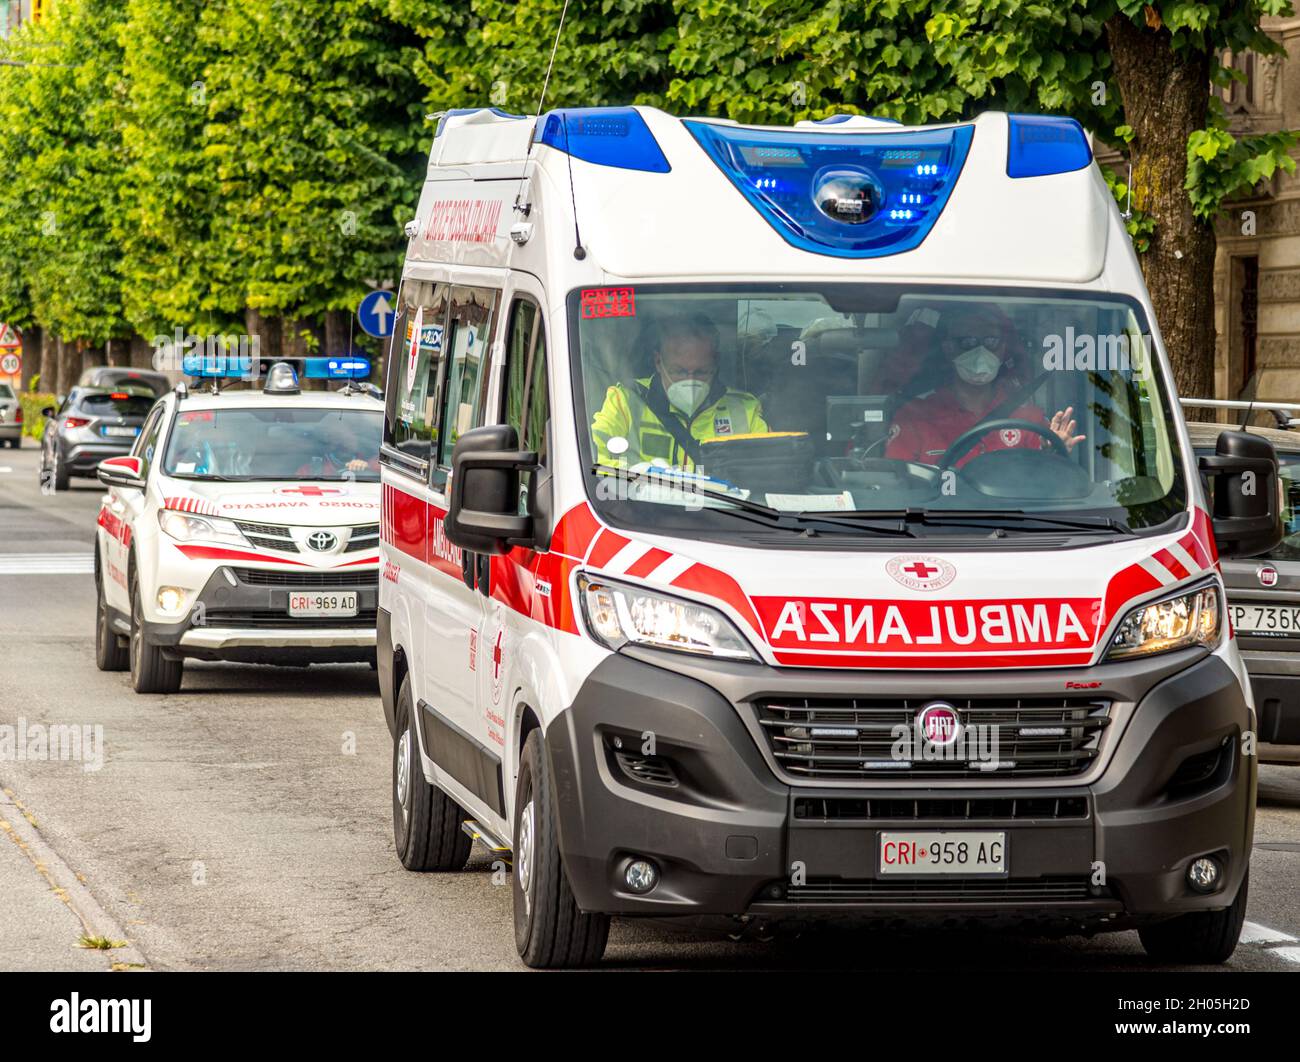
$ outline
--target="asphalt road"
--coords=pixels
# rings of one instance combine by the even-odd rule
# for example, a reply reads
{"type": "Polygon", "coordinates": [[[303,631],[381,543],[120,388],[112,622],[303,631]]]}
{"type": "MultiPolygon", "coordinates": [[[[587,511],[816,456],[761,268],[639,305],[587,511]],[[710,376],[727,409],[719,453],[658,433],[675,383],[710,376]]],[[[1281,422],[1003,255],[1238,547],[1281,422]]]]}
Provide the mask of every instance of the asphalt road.
{"type": "MultiPolygon", "coordinates": [[[[0,450],[0,724],[77,724],[103,727],[103,765],[95,771],[78,762],[0,760],[0,876],[0,969],[99,968],[116,962],[168,969],[517,969],[508,884],[495,884],[491,856],[477,848],[469,869],[449,876],[404,872],[392,851],[389,793],[390,743],[371,670],[336,666],[297,670],[189,663],[179,695],[137,697],[124,674],[99,673],[93,663],[93,584],[88,567],[101,488],[96,481],[74,480],[70,492],[43,498],[38,489],[34,446],[20,451],[0,450]],[[130,947],[96,953],[77,949],[91,907],[100,924],[117,927],[130,947]],[[73,898],[47,874],[53,864],[71,873],[73,898]]],[[[734,942],[631,923],[615,923],[606,958],[608,968],[765,968],[1124,970],[1148,968],[1135,933],[1053,939],[939,930],[901,935],[833,930],[791,940],[734,942]]],[[[1262,773],[1247,933],[1228,970],[1300,969],[1300,767],[1265,767],[1262,773]]]]}

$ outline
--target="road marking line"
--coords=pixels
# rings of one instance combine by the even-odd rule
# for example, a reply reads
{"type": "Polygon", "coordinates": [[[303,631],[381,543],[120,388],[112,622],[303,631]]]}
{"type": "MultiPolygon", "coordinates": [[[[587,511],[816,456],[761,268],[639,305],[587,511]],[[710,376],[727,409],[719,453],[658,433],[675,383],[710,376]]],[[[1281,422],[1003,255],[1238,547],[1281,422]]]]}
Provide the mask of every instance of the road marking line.
{"type": "Polygon", "coordinates": [[[93,573],[94,557],[92,552],[80,553],[6,554],[0,554],[0,575],[40,575],[85,574],[93,573]]]}
{"type": "Polygon", "coordinates": [[[1300,947],[1293,946],[1288,947],[1272,949],[1267,952],[1271,955],[1279,955],[1291,962],[1300,964],[1300,947]]]}
{"type": "Polygon", "coordinates": [[[1248,921],[1243,924],[1239,943],[1259,944],[1268,943],[1297,943],[1297,938],[1286,933],[1255,923],[1248,921]]]}

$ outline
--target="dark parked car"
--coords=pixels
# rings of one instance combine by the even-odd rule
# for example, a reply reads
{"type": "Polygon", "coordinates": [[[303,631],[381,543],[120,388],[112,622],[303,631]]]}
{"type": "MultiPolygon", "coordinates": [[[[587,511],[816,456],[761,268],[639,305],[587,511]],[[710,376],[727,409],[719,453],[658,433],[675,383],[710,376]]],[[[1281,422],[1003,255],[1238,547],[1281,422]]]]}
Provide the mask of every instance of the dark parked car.
{"type": "Polygon", "coordinates": [[[80,376],[77,387],[116,389],[143,388],[153,393],[158,398],[172,389],[172,384],[166,376],[159,372],[126,367],[99,366],[86,369],[80,376]]]}
{"type": "MultiPolygon", "coordinates": [[[[1257,712],[1261,761],[1300,763],[1300,432],[1251,426],[1245,430],[1267,439],[1276,448],[1284,494],[1282,511],[1285,531],[1283,540],[1267,554],[1246,560],[1222,560],[1222,570],[1228,597],[1228,612],[1250,678],[1257,712]]],[[[1197,454],[1212,454],[1223,424],[1188,422],[1191,440],[1197,454]]]]}
{"type": "Polygon", "coordinates": [[[52,482],[55,490],[67,490],[70,476],[95,478],[99,462],[105,458],[127,454],[133,445],[147,414],[156,401],[156,396],[147,388],[123,388],[117,390],[77,386],[67,397],[59,408],[48,407],[43,411],[48,419],[43,436],[40,469],[41,483],[52,482]]]}
{"type": "Polygon", "coordinates": [[[20,445],[22,426],[22,410],[18,398],[10,384],[0,381],[0,446],[7,445],[17,449],[20,445]]]}

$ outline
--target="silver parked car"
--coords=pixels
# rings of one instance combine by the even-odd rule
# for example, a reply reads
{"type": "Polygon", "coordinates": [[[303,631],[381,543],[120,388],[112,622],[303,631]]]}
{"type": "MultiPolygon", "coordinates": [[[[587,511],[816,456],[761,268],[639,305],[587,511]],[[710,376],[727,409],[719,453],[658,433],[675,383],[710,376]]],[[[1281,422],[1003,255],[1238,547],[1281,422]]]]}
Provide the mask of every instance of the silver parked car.
{"type": "Polygon", "coordinates": [[[9,383],[0,382],[0,446],[6,445],[17,449],[20,445],[23,423],[21,406],[18,397],[9,383]]]}
{"type": "Polygon", "coordinates": [[[42,412],[48,418],[43,436],[40,469],[41,483],[52,482],[56,491],[67,490],[71,476],[95,478],[100,460],[128,454],[146,417],[156,400],[152,391],[144,388],[116,389],[75,387],[58,408],[46,407],[42,412]]]}
{"type": "MultiPolygon", "coordinates": [[[[1246,430],[1273,443],[1280,465],[1280,478],[1284,494],[1282,510],[1285,532],[1283,540],[1269,553],[1246,560],[1222,560],[1222,571],[1227,592],[1228,611],[1251,682],[1256,707],[1261,761],[1300,763],[1300,432],[1250,426],[1246,430]]],[[[1197,454],[1214,454],[1215,441],[1225,425],[1190,421],[1188,429],[1197,454]]]]}
{"type": "Polygon", "coordinates": [[[121,366],[96,366],[84,370],[77,381],[77,387],[117,389],[144,388],[159,397],[167,393],[173,388],[167,376],[160,372],[121,366]]]}

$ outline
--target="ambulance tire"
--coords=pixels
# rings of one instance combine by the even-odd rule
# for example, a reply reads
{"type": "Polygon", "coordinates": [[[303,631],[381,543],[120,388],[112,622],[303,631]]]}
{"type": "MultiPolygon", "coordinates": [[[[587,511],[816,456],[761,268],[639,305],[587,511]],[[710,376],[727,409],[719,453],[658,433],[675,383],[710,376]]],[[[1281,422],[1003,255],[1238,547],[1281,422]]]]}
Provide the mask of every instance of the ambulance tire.
{"type": "Polygon", "coordinates": [[[516,791],[512,885],[516,946],[522,961],[531,968],[567,968],[597,965],[605,951],[610,923],[609,915],[582,913],[578,907],[566,877],[558,845],[556,798],[541,728],[531,731],[523,749],[516,791]]]}
{"type": "Polygon", "coordinates": [[[97,601],[96,616],[95,655],[97,668],[102,671],[120,672],[129,668],[129,649],[119,643],[119,637],[112,627],[103,587],[101,567],[96,557],[95,576],[97,601]]]}
{"type": "Polygon", "coordinates": [[[1149,958],[1160,962],[1201,965],[1217,965],[1226,962],[1236,948],[1243,925],[1247,902],[1248,870],[1234,901],[1228,908],[1217,911],[1193,912],[1139,929],[1139,937],[1149,958]]]}
{"type": "Polygon", "coordinates": [[[177,692],[181,686],[183,671],[183,661],[179,659],[167,659],[159,647],[151,645],[143,637],[143,612],[138,582],[132,581],[132,601],[131,632],[129,640],[129,662],[133,689],[140,694],[168,694],[177,692]]]}
{"type": "Polygon", "coordinates": [[[412,711],[409,676],[402,681],[396,708],[397,737],[394,742],[392,780],[394,835],[395,848],[402,864],[407,870],[420,872],[435,871],[447,872],[461,870],[468,861],[473,841],[461,826],[470,816],[443,791],[426,780],[419,755],[418,737],[412,711]],[[405,775],[405,787],[400,782],[405,775]]]}

